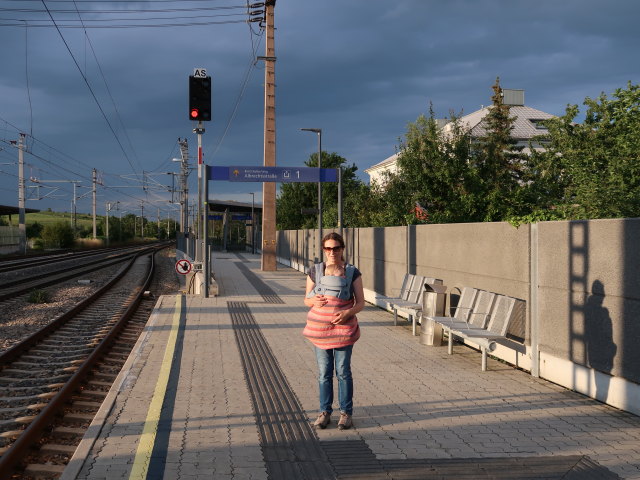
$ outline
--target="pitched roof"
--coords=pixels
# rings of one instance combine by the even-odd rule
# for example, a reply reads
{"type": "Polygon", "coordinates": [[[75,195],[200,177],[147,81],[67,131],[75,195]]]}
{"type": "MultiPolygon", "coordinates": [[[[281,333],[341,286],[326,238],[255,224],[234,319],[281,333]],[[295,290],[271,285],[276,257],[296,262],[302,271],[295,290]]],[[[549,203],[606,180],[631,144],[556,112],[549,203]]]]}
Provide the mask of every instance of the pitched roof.
{"type": "MultiPolygon", "coordinates": [[[[529,139],[539,135],[548,133],[547,129],[538,123],[541,120],[545,120],[555,118],[555,116],[528,106],[518,105],[512,105],[510,108],[510,116],[516,117],[511,135],[514,139],[529,139]]],[[[473,137],[479,137],[485,135],[486,131],[486,123],[484,119],[489,112],[489,107],[485,107],[481,109],[460,118],[461,123],[469,129],[473,137]]]]}
{"type": "Polygon", "coordinates": [[[397,153],[376,164],[372,166],[367,169],[365,169],[365,172],[367,172],[381,168],[390,165],[395,164],[397,161],[398,155],[397,153]]]}

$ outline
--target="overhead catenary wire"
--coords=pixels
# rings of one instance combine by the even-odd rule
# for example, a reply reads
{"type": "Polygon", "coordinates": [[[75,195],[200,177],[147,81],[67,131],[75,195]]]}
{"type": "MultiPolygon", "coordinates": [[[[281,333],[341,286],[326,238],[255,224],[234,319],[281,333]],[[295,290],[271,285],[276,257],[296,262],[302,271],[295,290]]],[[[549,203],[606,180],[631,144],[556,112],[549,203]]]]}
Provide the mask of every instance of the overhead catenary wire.
{"type": "MultiPolygon", "coordinates": [[[[128,143],[129,147],[132,151],[139,169],[142,169],[134,147],[129,136],[115,101],[114,99],[103,71],[88,33],[85,28],[84,33],[89,45],[107,92],[111,100],[117,118],[121,126],[128,143]]],[[[80,11],[78,11],[78,16],[84,27],[84,24],[80,11]]],[[[74,0],[74,5],[77,10],[77,1],[74,0]]]]}
{"type": "Polygon", "coordinates": [[[29,114],[30,134],[33,135],[33,111],[31,97],[29,78],[28,61],[28,29],[25,23],[25,80],[28,100],[29,108],[29,114]]]}
{"type": "MultiPolygon", "coordinates": [[[[41,0],[44,8],[36,9],[41,13],[46,12],[50,19],[32,18],[20,19],[21,27],[25,29],[25,49],[28,48],[27,39],[32,38],[27,29],[33,28],[35,23],[43,23],[56,29],[89,90],[119,147],[136,177],[136,181],[125,179],[141,188],[146,179],[140,177],[141,168],[123,121],[92,42],[87,33],[91,23],[106,23],[105,28],[122,28],[135,27],[146,22],[145,27],[154,26],[192,26],[228,23],[243,23],[249,25],[252,57],[240,82],[238,96],[231,112],[225,129],[216,150],[224,140],[237,114],[253,70],[256,66],[255,61],[255,53],[261,41],[261,30],[246,20],[247,5],[221,5],[214,0],[190,0],[190,4],[207,1],[207,8],[173,8],[174,5],[186,5],[187,1],[159,0],[140,0],[135,5],[145,6],[150,5],[152,9],[141,9],[129,19],[124,18],[128,12],[118,8],[120,5],[129,7],[131,3],[114,0],[108,3],[112,8],[102,10],[99,6],[107,3],[99,0],[71,0],[74,8],[66,11],[58,7],[63,3],[70,5],[69,0],[41,0]],[[115,110],[118,124],[114,123],[113,113],[107,118],[102,99],[98,98],[95,81],[89,78],[86,65],[81,67],[79,58],[71,51],[71,46],[61,32],[62,24],[72,24],[77,28],[83,28],[85,35],[98,69],[115,110]],[[100,15],[117,15],[118,23],[114,25],[115,16],[110,19],[88,19],[82,12],[89,12],[100,15]],[[58,15],[62,16],[74,13],[77,18],[61,20],[58,15]],[[156,11],[167,16],[148,16],[151,11],[156,11]],[[240,20],[232,20],[232,15],[244,17],[240,20]],[[124,148],[125,137],[118,138],[126,134],[127,149],[124,148]],[[192,17],[178,12],[195,13],[192,17]],[[244,9],[245,13],[236,13],[236,9],[244,9]],[[134,158],[127,154],[133,151],[134,158]],[[98,8],[88,9],[95,4],[98,8]],[[109,14],[110,10],[118,13],[109,14]],[[171,8],[157,8],[166,6],[171,8]]],[[[26,139],[24,152],[31,158],[26,165],[39,170],[49,178],[64,177],[80,178],[89,182],[90,167],[84,159],[80,161],[56,149],[45,144],[36,138],[31,127],[26,139]],[[77,174],[86,170],[85,176],[77,174]]],[[[139,201],[133,192],[122,191],[105,184],[104,189],[113,191],[139,201]]],[[[15,0],[6,0],[0,8],[0,16],[5,16],[11,9],[6,6],[14,4],[15,0]]],[[[147,191],[142,197],[152,197],[151,201],[164,201],[157,199],[155,193],[147,191]]],[[[111,183],[115,183],[114,178],[125,180],[123,176],[105,173],[106,177],[113,177],[111,183]]],[[[25,52],[25,74],[28,75],[28,56],[25,52]]],[[[172,160],[170,155],[162,162],[161,166],[172,160]]],[[[12,126],[16,132],[25,131],[12,126]]],[[[1,22],[13,20],[0,18],[1,22]]],[[[175,151],[175,143],[171,151],[175,151]]]]}
{"type": "MultiPolygon", "coordinates": [[[[52,14],[49,11],[49,15],[57,30],[61,38],[73,60],[73,61],[85,82],[102,115],[107,123],[114,137],[131,168],[134,173],[137,173],[132,163],[115,131],[94,92],[86,76],[83,72],[61,31],[57,27],[56,22],[52,14]]],[[[41,0],[45,8],[47,8],[45,0],[41,0]]]]}
{"type": "Polygon", "coordinates": [[[31,27],[55,27],[60,29],[71,28],[140,28],[151,27],[155,28],[174,27],[201,26],[232,23],[245,23],[244,14],[245,5],[233,5],[184,8],[185,1],[172,3],[179,3],[180,8],[130,8],[130,2],[123,8],[112,8],[112,2],[108,2],[111,8],[102,8],[80,9],[76,4],[84,2],[76,1],[74,9],[62,8],[50,8],[0,7],[0,26],[11,27],[25,24],[31,27]],[[73,17],[58,19],[56,25],[52,24],[51,18],[38,18],[39,14],[47,13],[49,17],[53,14],[60,15],[73,15],[73,17]],[[99,15],[103,18],[83,18],[83,22],[74,17],[82,14],[99,15]],[[23,14],[28,18],[10,18],[16,14],[23,14]],[[164,16],[139,16],[156,13],[164,16]],[[229,20],[229,17],[243,17],[243,19],[229,20]]]}
{"type": "Polygon", "coordinates": [[[237,113],[241,101],[243,97],[252,72],[256,64],[255,56],[257,49],[259,46],[259,41],[252,46],[251,59],[249,63],[243,79],[239,93],[222,135],[216,145],[211,157],[214,158],[225,138],[237,113]]]}

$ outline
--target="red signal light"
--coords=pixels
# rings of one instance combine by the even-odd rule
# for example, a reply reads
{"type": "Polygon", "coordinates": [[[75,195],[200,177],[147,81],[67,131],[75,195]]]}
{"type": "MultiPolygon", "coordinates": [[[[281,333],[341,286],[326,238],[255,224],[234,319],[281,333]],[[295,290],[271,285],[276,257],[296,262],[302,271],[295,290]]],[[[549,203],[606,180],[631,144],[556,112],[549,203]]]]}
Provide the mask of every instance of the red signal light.
{"type": "Polygon", "coordinates": [[[190,117],[193,119],[198,119],[200,114],[199,109],[195,108],[192,108],[190,111],[190,117]]]}

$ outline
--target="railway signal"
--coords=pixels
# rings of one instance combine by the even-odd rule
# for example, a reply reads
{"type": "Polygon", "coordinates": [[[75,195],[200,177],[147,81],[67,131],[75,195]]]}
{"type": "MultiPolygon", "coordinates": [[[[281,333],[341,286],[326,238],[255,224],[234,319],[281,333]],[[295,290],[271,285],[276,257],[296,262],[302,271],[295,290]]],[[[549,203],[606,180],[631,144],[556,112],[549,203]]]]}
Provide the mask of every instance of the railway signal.
{"type": "Polygon", "coordinates": [[[189,76],[189,119],[196,121],[211,121],[211,77],[206,75],[206,70],[202,69],[196,69],[193,75],[189,76]]]}

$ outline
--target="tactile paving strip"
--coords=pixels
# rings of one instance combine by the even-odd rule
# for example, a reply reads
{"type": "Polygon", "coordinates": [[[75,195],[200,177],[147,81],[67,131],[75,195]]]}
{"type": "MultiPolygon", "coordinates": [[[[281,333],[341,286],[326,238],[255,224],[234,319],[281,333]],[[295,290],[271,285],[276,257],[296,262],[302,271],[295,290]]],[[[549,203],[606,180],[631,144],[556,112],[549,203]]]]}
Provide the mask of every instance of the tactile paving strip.
{"type": "Polygon", "coordinates": [[[335,474],[329,465],[327,458],[298,400],[290,386],[249,308],[245,302],[227,302],[235,334],[236,341],[241,355],[244,372],[253,405],[264,458],[269,476],[273,480],[296,479],[323,480],[335,478],[335,474]]]}
{"type": "Polygon", "coordinates": [[[248,268],[246,265],[240,262],[233,262],[245,277],[261,296],[266,303],[275,304],[284,304],[284,302],[273,289],[248,268]]]}
{"type": "MultiPolygon", "coordinates": [[[[393,479],[413,480],[455,478],[558,479],[613,480],[621,478],[585,456],[549,456],[486,458],[378,460],[363,440],[319,441],[249,308],[246,302],[227,302],[251,397],[261,440],[261,446],[270,480],[298,479],[305,480],[327,480],[337,478],[341,480],[364,480],[393,479]]],[[[241,262],[233,262],[267,303],[284,303],[277,293],[241,262]]]]}

